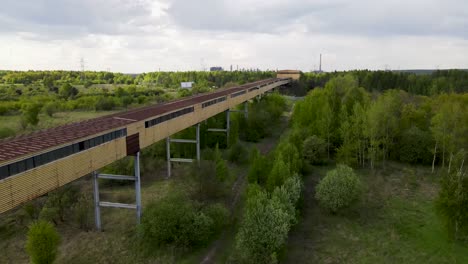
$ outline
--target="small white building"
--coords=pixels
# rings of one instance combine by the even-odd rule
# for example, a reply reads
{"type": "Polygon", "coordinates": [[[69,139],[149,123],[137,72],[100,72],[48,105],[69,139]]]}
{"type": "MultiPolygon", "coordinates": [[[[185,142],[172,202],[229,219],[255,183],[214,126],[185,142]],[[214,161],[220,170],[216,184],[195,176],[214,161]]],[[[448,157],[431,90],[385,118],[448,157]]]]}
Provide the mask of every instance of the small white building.
{"type": "Polygon", "coordinates": [[[181,88],[186,89],[191,89],[194,83],[195,82],[181,82],[181,88]]]}

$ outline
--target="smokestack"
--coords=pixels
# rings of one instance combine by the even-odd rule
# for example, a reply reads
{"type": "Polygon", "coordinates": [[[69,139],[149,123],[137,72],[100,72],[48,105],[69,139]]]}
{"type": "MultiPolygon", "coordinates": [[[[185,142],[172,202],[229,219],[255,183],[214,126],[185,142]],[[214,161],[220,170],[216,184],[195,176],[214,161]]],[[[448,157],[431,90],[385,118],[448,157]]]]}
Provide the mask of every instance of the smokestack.
{"type": "Polygon", "coordinates": [[[320,61],[319,68],[319,72],[322,72],[322,67],[321,69],[322,63],[322,54],[320,54],[320,61]]]}

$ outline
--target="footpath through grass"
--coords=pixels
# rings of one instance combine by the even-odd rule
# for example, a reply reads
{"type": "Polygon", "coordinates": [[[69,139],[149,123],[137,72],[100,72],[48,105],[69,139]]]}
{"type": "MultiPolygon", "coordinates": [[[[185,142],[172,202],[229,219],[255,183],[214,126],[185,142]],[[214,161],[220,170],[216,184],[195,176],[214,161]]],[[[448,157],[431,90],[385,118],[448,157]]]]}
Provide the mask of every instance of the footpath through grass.
{"type": "Polygon", "coordinates": [[[285,263],[468,263],[468,245],[449,241],[443,226],[435,213],[433,201],[437,194],[438,178],[430,173],[430,168],[414,167],[398,164],[387,164],[386,168],[372,172],[368,170],[357,170],[367,187],[363,200],[352,208],[337,215],[332,215],[319,208],[314,196],[314,190],[315,186],[331,167],[314,167],[305,179],[305,193],[302,218],[290,236],[286,250],[285,263]]]}

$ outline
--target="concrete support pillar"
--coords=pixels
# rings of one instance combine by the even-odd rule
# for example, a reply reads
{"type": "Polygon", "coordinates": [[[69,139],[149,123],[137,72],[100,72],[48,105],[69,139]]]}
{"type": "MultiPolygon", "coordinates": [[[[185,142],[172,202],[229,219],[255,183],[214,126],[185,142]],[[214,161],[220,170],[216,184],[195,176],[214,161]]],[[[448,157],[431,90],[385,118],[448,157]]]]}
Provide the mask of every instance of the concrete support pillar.
{"type": "Polygon", "coordinates": [[[230,110],[228,110],[230,109],[226,110],[226,141],[227,147],[229,147],[229,143],[230,129],[230,110]]]}
{"type": "Polygon", "coordinates": [[[166,140],[166,145],[167,161],[167,178],[170,178],[171,176],[171,162],[170,145],[170,137],[167,137],[166,140]]]}
{"type": "Polygon", "coordinates": [[[136,202],[136,208],[137,224],[140,224],[141,220],[141,213],[142,209],[141,202],[141,191],[140,172],[140,152],[137,152],[134,162],[135,178],[135,182],[136,202]]]}
{"type": "Polygon", "coordinates": [[[246,120],[248,117],[248,101],[247,101],[245,102],[244,103],[244,116],[246,120]]]}
{"type": "Polygon", "coordinates": [[[93,173],[94,197],[95,221],[96,229],[97,231],[101,231],[101,227],[100,208],[100,202],[99,191],[98,176],[98,172],[96,171],[94,172],[93,173]]]}
{"type": "Polygon", "coordinates": [[[201,156],[200,145],[200,124],[199,122],[196,126],[196,152],[198,165],[200,165],[201,156]]]}

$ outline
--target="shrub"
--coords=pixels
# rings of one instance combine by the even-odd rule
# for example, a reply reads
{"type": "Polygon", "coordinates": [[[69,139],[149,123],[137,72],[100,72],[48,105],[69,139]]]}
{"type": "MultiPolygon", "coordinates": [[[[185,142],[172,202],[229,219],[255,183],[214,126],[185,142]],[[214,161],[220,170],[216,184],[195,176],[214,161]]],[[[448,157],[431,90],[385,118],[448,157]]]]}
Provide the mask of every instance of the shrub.
{"type": "Polygon", "coordinates": [[[303,157],[308,163],[313,164],[321,164],[325,158],[327,154],[327,145],[325,141],[325,140],[314,135],[305,140],[303,146],[303,157]]]}
{"type": "Polygon", "coordinates": [[[226,192],[226,188],[224,183],[217,177],[216,168],[216,163],[212,161],[201,161],[199,166],[197,163],[192,164],[190,174],[195,183],[193,187],[194,189],[194,198],[200,201],[211,200],[215,200],[220,198],[224,196],[226,192]]]}
{"type": "Polygon", "coordinates": [[[92,197],[88,194],[86,193],[82,193],[75,204],[74,203],[73,210],[75,220],[79,226],[79,228],[85,231],[89,231],[91,229],[93,222],[93,201],[92,197]]]}
{"type": "Polygon", "coordinates": [[[248,179],[249,183],[252,183],[265,184],[267,180],[270,170],[268,159],[259,153],[258,149],[254,148],[251,153],[250,161],[252,162],[248,173],[248,179]]]}
{"type": "Polygon", "coordinates": [[[266,184],[267,190],[272,191],[273,191],[275,187],[280,186],[284,183],[284,182],[291,174],[289,170],[289,164],[286,164],[283,160],[281,153],[280,153],[275,160],[274,163],[273,167],[269,175],[266,184]]]}
{"type": "Polygon", "coordinates": [[[237,142],[230,147],[228,154],[228,160],[232,162],[236,162],[240,164],[243,164],[247,162],[248,156],[248,152],[247,150],[241,143],[237,142]]]}
{"type": "Polygon", "coordinates": [[[325,177],[320,181],[316,188],[316,192],[315,196],[321,206],[326,209],[334,213],[349,206],[358,199],[361,194],[362,190],[360,181],[357,175],[354,173],[353,169],[345,165],[338,165],[336,169],[329,171],[325,177]]]}
{"type": "Polygon", "coordinates": [[[224,227],[228,224],[227,221],[229,216],[229,212],[227,208],[223,205],[220,203],[216,203],[203,208],[202,212],[213,220],[213,232],[217,234],[217,233],[221,232],[224,227]]]}
{"type": "Polygon", "coordinates": [[[58,247],[60,240],[59,235],[53,226],[49,222],[43,221],[39,221],[30,225],[27,237],[26,250],[30,257],[32,263],[37,264],[48,264],[53,263],[57,255],[58,247]]]}
{"type": "Polygon", "coordinates": [[[214,152],[214,156],[216,169],[216,174],[217,178],[221,181],[225,181],[228,177],[229,176],[228,172],[229,173],[226,163],[223,158],[221,153],[218,147],[218,145],[217,144],[214,152]]]}
{"type": "Polygon", "coordinates": [[[45,104],[43,108],[45,113],[50,117],[52,117],[54,113],[56,113],[58,110],[58,104],[55,102],[49,102],[45,104]]]}
{"type": "Polygon", "coordinates": [[[276,253],[286,240],[288,232],[290,228],[291,217],[285,209],[284,211],[284,205],[277,199],[269,199],[268,194],[263,191],[257,191],[254,195],[250,195],[247,201],[247,206],[243,220],[236,238],[236,250],[239,255],[239,260],[243,263],[273,263],[277,262],[276,253]]]}
{"type": "Polygon", "coordinates": [[[113,98],[111,97],[99,97],[95,105],[95,110],[98,111],[107,111],[112,110],[115,106],[115,102],[113,98]]]}
{"type": "Polygon", "coordinates": [[[41,105],[37,103],[27,103],[22,106],[22,119],[25,124],[30,124],[34,126],[38,124],[39,120],[39,113],[41,109],[41,105]]]}
{"type": "Polygon", "coordinates": [[[213,233],[214,221],[202,212],[197,211],[194,205],[186,197],[179,195],[174,195],[155,202],[151,202],[146,208],[142,218],[142,222],[140,226],[140,230],[143,235],[143,241],[148,243],[149,246],[158,247],[156,246],[174,245],[180,247],[194,247],[206,244],[213,233]]]}
{"type": "Polygon", "coordinates": [[[10,137],[15,135],[15,131],[9,128],[0,128],[0,139],[10,137]]]}
{"type": "Polygon", "coordinates": [[[70,185],[68,185],[56,191],[49,193],[47,201],[41,211],[40,215],[40,219],[49,221],[53,221],[56,225],[60,221],[64,222],[65,211],[70,208],[71,205],[75,202],[78,191],[77,189],[70,185]]]}
{"type": "Polygon", "coordinates": [[[302,168],[302,164],[301,160],[300,155],[296,147],[292,144],[283,139],[278,146],[276,152],[281,154],[282,158],[283,158],[285,163],[289,165],[288,167],[289,169],[290,173],[298,173],[300,172],[302,168]]]}
{"type": "Polygon", "coordinates": [[[439,216],[444,223],[448,234],[451,239],[464,240],[468,239],[468,194],[468,178],[466,174],[466,169],[463,168],[463,165],[466,153],[462,150],[457,153],[453,158],[451,171],[445,171],[441,179],[441,187],[437,198],[435,202],[437,212],[439,216]]]}
{"type": "Polygon", "coordinates": [[[430,132],[426,131],[423,131],[416,127],[412,127],[403,133],[402,132],[401,141],[399,147],[399,155],[400,161],[414,164],[419,163],[426,164],[430,164],[432,160],[432,156],[430,150],[434,144],[430,132]]]}

